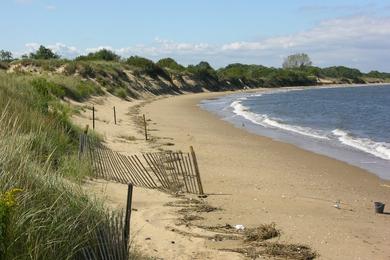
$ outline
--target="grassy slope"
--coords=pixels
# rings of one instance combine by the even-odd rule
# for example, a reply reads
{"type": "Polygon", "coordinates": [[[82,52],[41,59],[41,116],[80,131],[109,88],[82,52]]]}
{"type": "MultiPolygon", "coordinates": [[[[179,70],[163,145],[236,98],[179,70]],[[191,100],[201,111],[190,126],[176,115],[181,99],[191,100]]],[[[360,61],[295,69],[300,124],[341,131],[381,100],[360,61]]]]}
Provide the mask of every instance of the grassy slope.
{"type": "MultiPolygon", "coordinates": [[[[50,84],[47,80],[24,74],[7,74],[0,70],[0,190],[1,194],[0,201],[0,259],[72,259],[79,250],[87,245],[97,244],[95,233],[97,226],[108,225],[108,213],[99,202],[93,201],[82,192],[78,184],[83,177],[90,174],[90,167],[77,159],[77,138],[79,129],[71,124],[67,117],[73,111],[56,96],[65,93],[58,90],[57,85],[50,84]],[[16,197],[15,205],[7,204],[7,199],[4,193],[15,188],[23,189],[16,197]]],[[[99,89],[91,85],[91,91],[82,92],[78,97],[85,98],[92,93],[97,93],[99,89]]],[[[70,79],[59,80],[70,88],[79,87],[69,83],[70,79]]]]}

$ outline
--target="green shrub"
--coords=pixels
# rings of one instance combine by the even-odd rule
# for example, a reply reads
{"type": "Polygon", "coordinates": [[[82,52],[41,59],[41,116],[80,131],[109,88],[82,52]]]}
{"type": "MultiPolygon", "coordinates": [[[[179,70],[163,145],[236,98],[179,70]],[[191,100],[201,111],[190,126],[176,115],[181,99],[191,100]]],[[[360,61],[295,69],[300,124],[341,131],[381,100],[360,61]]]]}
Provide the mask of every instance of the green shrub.
{"type": "Polygon", "coordinates": [[[75,62],[71,62],[67,64],[66,64],[64,68],[65,74],[68,75],[73,75],[75,74],[77,70],[77,66],[75,62]]]}
{"type": "Polygon", "coordinates": [[[119,97],[123,99],[126,99],[127,97],[127,93],[126,89],[120,88],[118,88],[114,90],[114,95],[119,97]]]}
{"type": "Polygon", "coordinates": [[[137,56],[130,56],[126,61],[127,64],[134,67],[138,69],[143,73],[147,74],[152,77],[162,76],[163,78],[170,79],[169,75],[159,66],[152,61],[148,59],[137,56]]]}
{"type": "Polygon", "coordinates": [[[179,72],[181,72],[185,70],[185,67],[177,63],[174,59],[170,58],[163,58],[165,59],[160,59],[156,64],[162,68],[166,68],[179,72]]]}
{"type": "Polygon", "coordinates": [[[92,67],[88,64],[80,64],[80,66],[78,66],[78,71],[81,76],[85,78],[89,78],[87,77],[94,78],[95,76],[95,72],[92,67]]]}
{"type": "Polygon", "coordinates": [[[120,60],[120,56],[114,53],[113,51],[105,49],[103,49],[96,52],[90,53],[86,56],[80,56],[75,59],[76,60],[97,60],[114,61],[118,61],[120,60]]]}

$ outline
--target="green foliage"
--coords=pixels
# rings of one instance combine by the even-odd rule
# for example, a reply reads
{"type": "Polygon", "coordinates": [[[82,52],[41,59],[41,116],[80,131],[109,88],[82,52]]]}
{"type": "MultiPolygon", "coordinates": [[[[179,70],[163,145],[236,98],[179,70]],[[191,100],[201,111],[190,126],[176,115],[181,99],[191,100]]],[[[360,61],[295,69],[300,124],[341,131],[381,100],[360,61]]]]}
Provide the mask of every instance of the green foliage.
{"type": "Polygon", "coordinates": [[[169,75],[159,66],[152,61],[148,59],[142,57],[136,56],[130,56],[126,61],[127,64],[136,68],[139,69],[141,73],[143,73],[147,74],[152,77],[162,76],[164,78],[169,79],[169,75]]]}
{"type": "Polygon", "coordinates": [[[109,225],[108,214],[100,202],[92,200],[75,184],[60,177],[80,181],[82,177],[90,174],[90,166],[77,159],[77,139],[79,130],[69,122],[69,117],[63,114],[59,115],[61,109],[66,114],[62,102],[53,95],[53,84],[58,85],[54,80],[34,78],[30,75],[20,74],[8,74],[0,72],[0,185],[0,194],[5,194],[14,187],[19,187],[23,190],[16,202],[12,196],[0,196],[0,259],[74,259],[81,249],[87,246],[96,246],[99,242],[97,235],[100,227],[105,227],[109,225]],[[37,98],[47,98],[49,109],[44,112],[37,103],[37,98]]]}
{"type": "Polygon", "coordinates": [[[32,80],[31,84],[41,96],[48,99],[50,95],[51,95],[58,98],[63,98],[65,95],[65,90],[60,86],[52,82],[47,81],[45,78],[37,78],[33,80],[32,80]]]}
{"type": "Polygon", "coordinates": [[[163,58],[165,59],[160,59],[157,63],[157,65],[163,68],[167,68],[178,72],[181,72],[185,70],[185,67],[177,63],[174,59],[170,58],[163,58]]]}
{"type": "Polygon", "coordinates": [[[12,61],[13,57],[12,53],[10,51],[0,50],[0,61],[8,62],[12,61]]]}
{"type": "Polygon", "coordinates": [[[343,78],[356,79],[362,76],[363,75],[358,69],[350,68],[342,66],[332,66],[334,67],[329,67],[321,69],[321,75],[328,77],[337,78],[343,78]]]}
{"type": "Polygon", "coordinates": [[[51,49],[47,48],[42,45],[41,45],[38,50],[34,53],[30,53],[29,57],[32,59],[59,59],[60,57],[60,56],[54,53],[51,49]]]}
{"type": "Polygon", "coordinates": [[[120,60],[120,56],[114,53],[113,51],[105,49],[103,49],[93,53],[90,53],[86,56],[80,56],[75,59],[76,60],[97,60],[114,61],[118,61],[120,60]]]}
{"type": "Polygon", "coordinates": [[[218,74],[219,78],[228,80],[241,79],[254,80],[258,80],[268,76],[269,75],[277,70],[273,68],[268,68],[264,66],[260,65],[248,65],[236,63],[237,64],[231,64],[227,66],[224,68],[218,70],[218,74]]]}
{"type": "Polygon", "coordinates": [[[9,232],[10,227],[9,226],[10,219],[13,207],[16,205],[16,197],[15,199],[16,194],[23,190],[15,188],[0,194],[0,259],[4,259],[7,255],[7,248],[10,243],[9,232]]]}
{"type": "Polygon", "coordinates": [[[95,73],[94,69],[88,64],[83,64],[83,65],[78,67],[78,71],[81,76],[85,78],[91,77],[89,78],[94,78],[96,74],[95,73]]]}
{"type": "Polygon", "coordinates": [[[296,68],[301,68],[312,65],[312,63],[309,56],[307,54],[303,53],[297,53],[299,54],[294,54],[289,56],[286,58],[285,59],[283,63],[283,68],[287,69],[296,68]]]}
{"type": "Polygon", "coordinates": [[[114,91],[114,95],[123,99],[126,99],[127,97],[127,93],[126,89],[120,88],[116,88],[114,91]]]}
{"type": "Polygon", "coordinates": [[[265,83],[264,83],[266,87],[273,87],[294,86],[308,86],[316,84],[316,80],[310,77],[309,77],[303,72],[291,70],[279,70],[269,75],[269,76],[265,81],[265,83]]]}
{"type": "Polygon", "coordinates": [[[195,65],[190,65],[187,67],[187,71],[193,74],[194,74],[194,76],[202,80],[205,80],[211,78],[215,80],[217,80],[218,79],[216,71],[212,68],[208,62],[202,61],[199,64],[195,65]]]}
{"type": "Polygon", "coordinates": [[[77,66],[76,62],[70,62],[65,65],[64,70],[66,75],[70,76],[75,74],[77,70],[77,66]]]}
{"type": "Polygon", "coordinates": [[[386,79],[390,78],[390,73],[381,72],[377,71],[370,71],[370,72],[366,74],[366,76],[374,78],[379,78],[386,79]]]}

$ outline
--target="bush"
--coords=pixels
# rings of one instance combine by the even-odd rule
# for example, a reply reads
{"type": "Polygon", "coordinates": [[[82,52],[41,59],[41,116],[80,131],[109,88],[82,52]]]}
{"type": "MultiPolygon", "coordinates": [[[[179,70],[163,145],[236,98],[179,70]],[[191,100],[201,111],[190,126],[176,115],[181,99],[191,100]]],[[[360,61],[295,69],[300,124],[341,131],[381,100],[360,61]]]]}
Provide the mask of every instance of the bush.
{"type": "Polygon", "coordinates": [[[114,61],[118,61],[120,60],[120,56],[114,53],[113,51],[105,49],[103,49],[93,53],[90,53],[86,56],[80,56],[75,59],[76,60],[97,60],[114,61]]]}
{"type": "Polygon", "coordinates": [[[185,67],[177,63],[174,59],[170,58],[163,58],[165,59],[160,59],[156,64],[162,68],[166,68],[179,72],[181,72],[185,70],[185,67]]]}
{"type": "Polygon", "coordinates": [[[94,78],[95,76],[95,72],[92,67],[88,64],[80,64],[80,66],[78,66],[78,70],[80,75],[85,78],[89,78],[87,77],[94,78]]]}
{"type": "Polygon", "coordinates": [[[120,88],[118,88],[114,90],[114,95],[119,97],[123,99],[126,99],[127,97],[127,93],[126,89],[120,88]]]}
{"type": "Polygon", "coordinates": [[[169,75],[159,66],[157,65],[152,61],[148,59],[142,57],[136,56],[130,56],[126,61],[127,64],[137,68],[143,73],[147,74],[152,77],[162,76],[163,78],[170,79],[169,75]]]}
{"type": "Polygon", "coordinates": [[[67,64],[66,64],[64,68],[65,74],[68,75],[73,75],[75,74],[77,70],[77,66],[75,62],[71,62],[67,64]]]}
{"type": "Polygon", "coordinates": [[[191,73],[196,77],[199,79],[203,80],[207,80],[211,78],[217,80],[218,78],[216,71],[212,68],[208,62],[203,61],[196,65],[190,65],[187,67],[187,71],[191,73]]]}
{"type": "Polygon", "coordinates": [[[61,57],[55,53],[50,49],[45,47],[42,45],[41,45],[38,50],[34,53],[30,53],[29,57],[31,58],[29,59],[58,59],[61,57]]]}

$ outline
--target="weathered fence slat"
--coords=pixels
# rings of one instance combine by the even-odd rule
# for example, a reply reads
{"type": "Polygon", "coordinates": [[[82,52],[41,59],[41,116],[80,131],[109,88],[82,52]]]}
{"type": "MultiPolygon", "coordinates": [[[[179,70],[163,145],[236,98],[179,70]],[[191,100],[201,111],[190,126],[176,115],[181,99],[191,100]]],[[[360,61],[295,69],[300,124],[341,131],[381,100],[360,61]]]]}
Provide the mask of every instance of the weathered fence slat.
{"type": "Polygon", "coordinates": [[[195,153],[192,147],[190,147],[190,153],[176,152],[143,153],[141,157],[134,155],[127,156],[111,150],[84,134],[80,136],[79,159],[89,159],[92,167],[96,176],[109,180],[117,181],[121,183],[155,189],[161,189],[173,192],[183,192],[203,195],[203,189],[200,177],[199,170],[195,153]]]}

